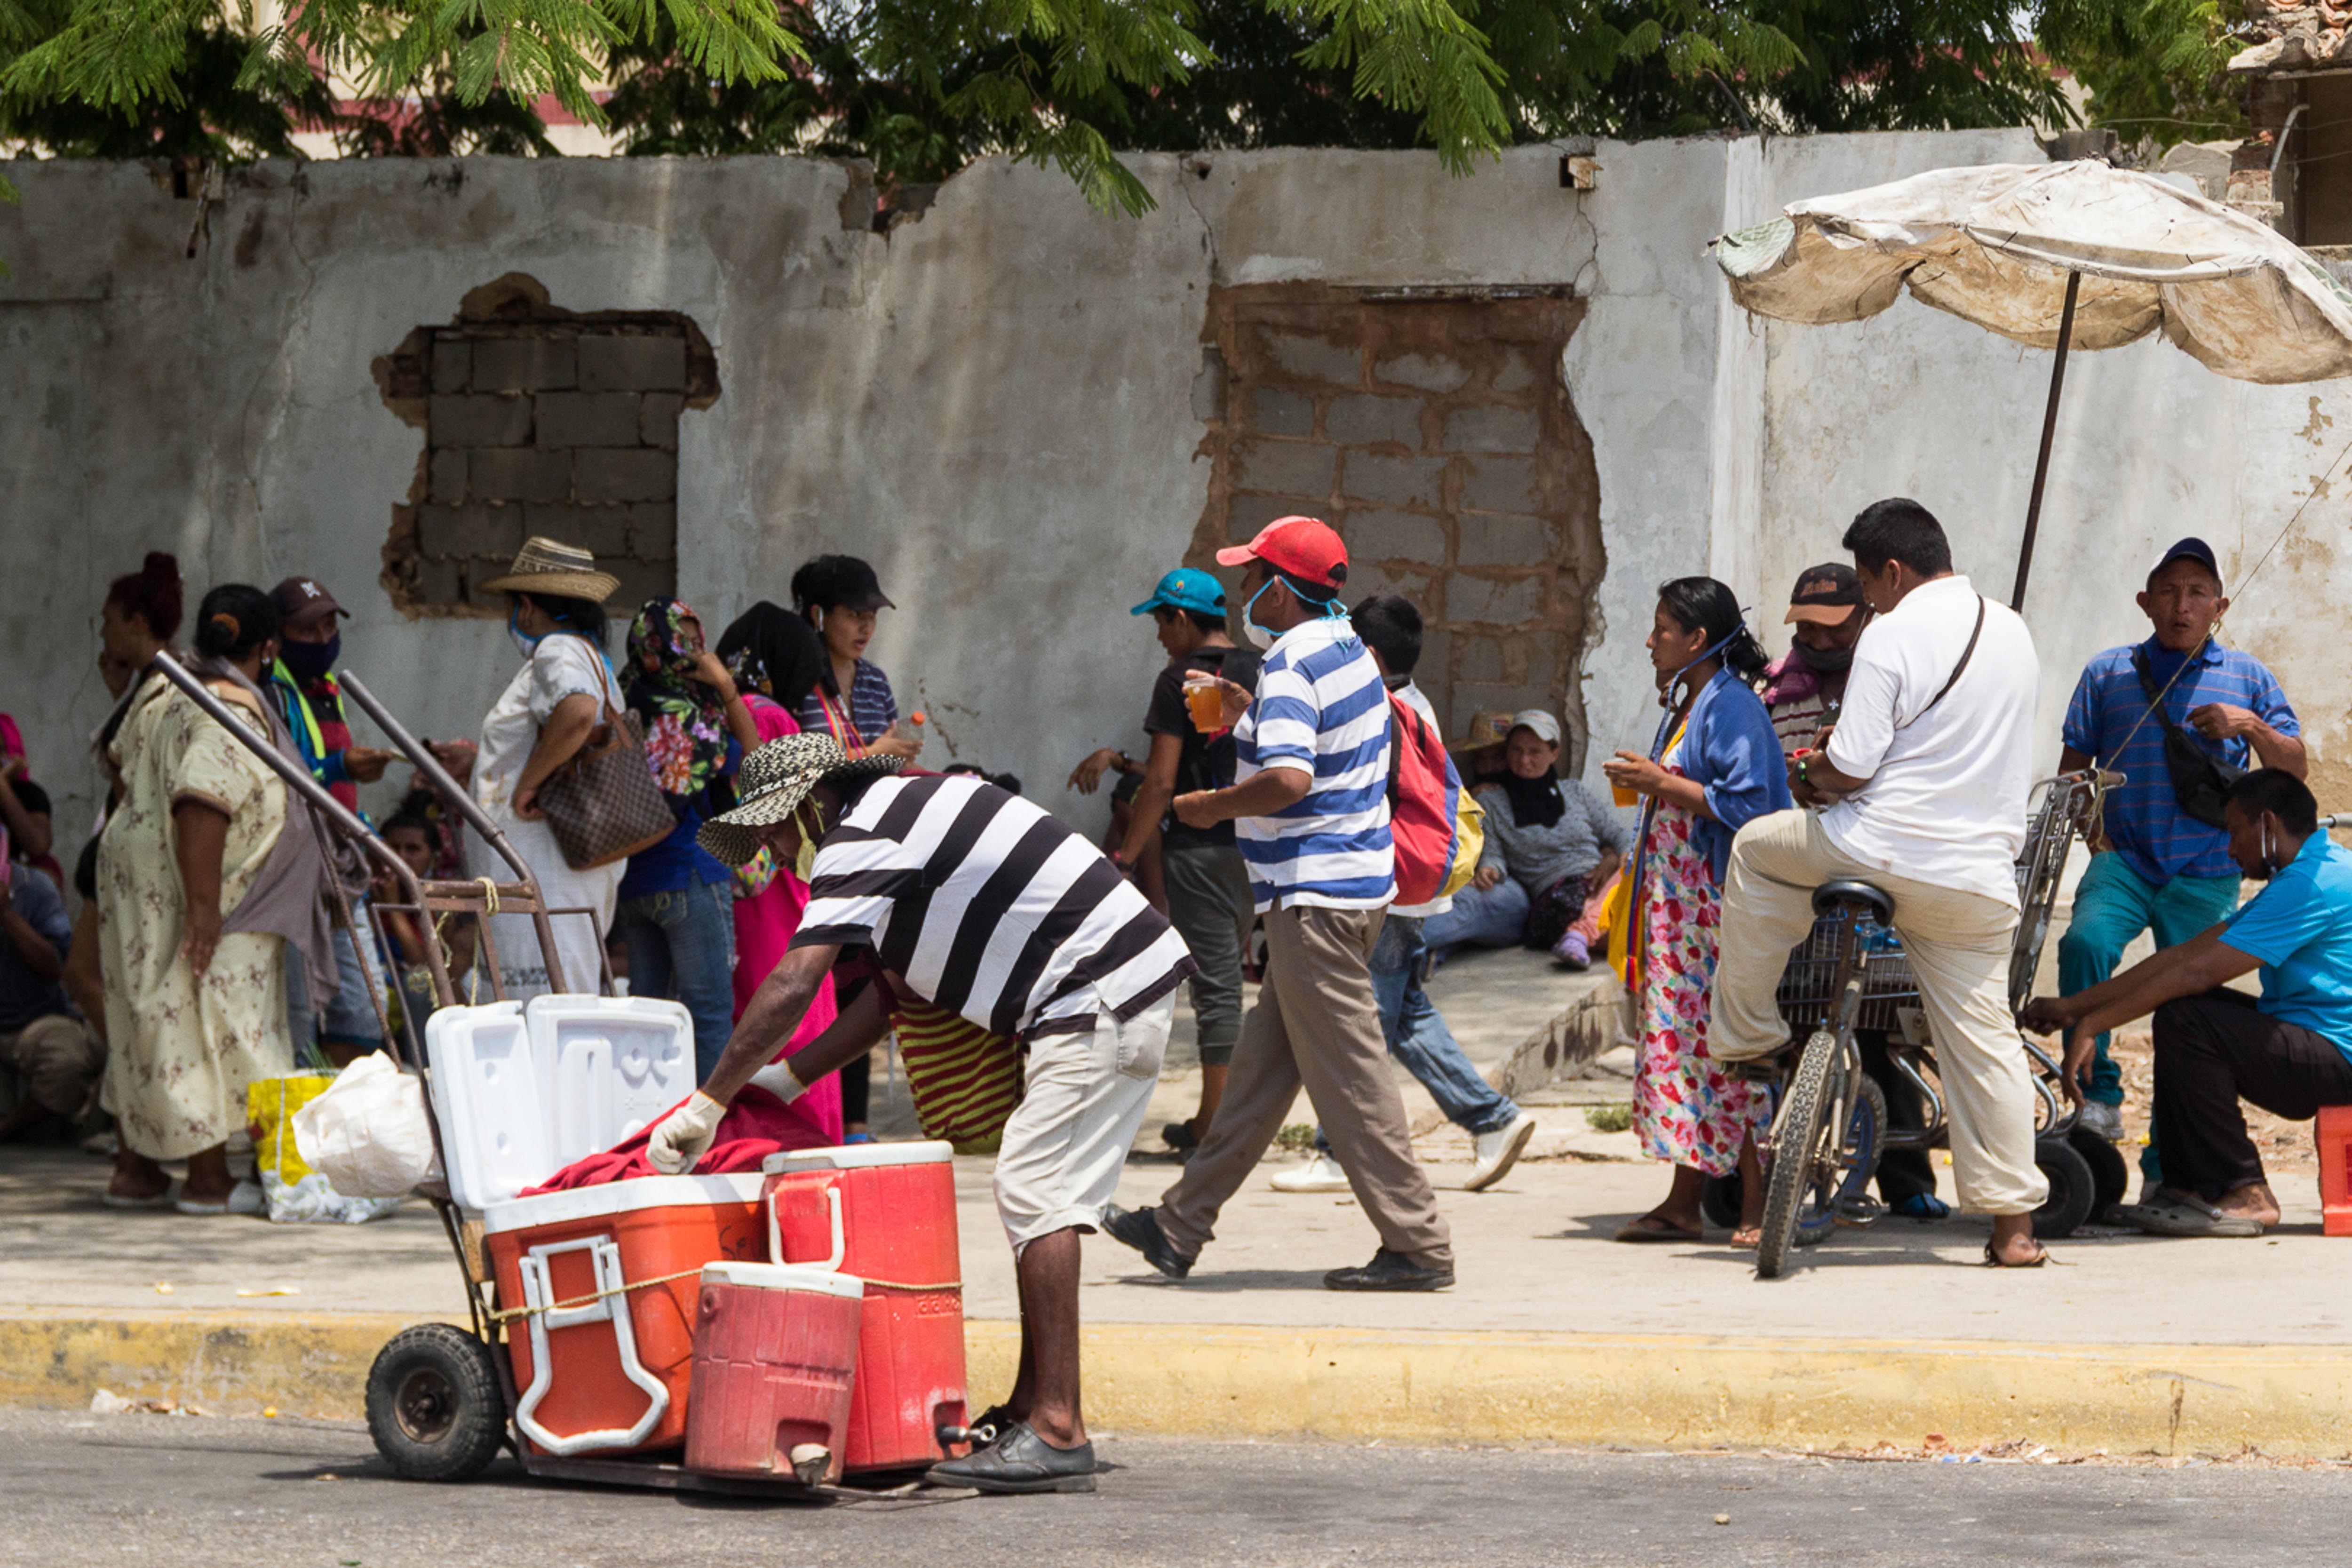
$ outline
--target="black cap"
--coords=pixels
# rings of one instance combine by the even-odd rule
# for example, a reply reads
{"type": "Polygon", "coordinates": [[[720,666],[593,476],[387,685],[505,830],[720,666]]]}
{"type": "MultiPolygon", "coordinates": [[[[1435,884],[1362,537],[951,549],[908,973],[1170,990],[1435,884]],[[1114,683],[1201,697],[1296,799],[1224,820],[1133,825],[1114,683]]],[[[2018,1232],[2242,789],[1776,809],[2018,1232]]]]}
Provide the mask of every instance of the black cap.
{"type": "Polygon", "coordinates": [[[2175,561],[2187,559],[2198,562],[2211,574],[2218,586],[2222,581],[2216,556],[2210,545],[2200,538],[2190,535],[2177,542],[2165,552],[2149,570],[2147,580],[2151,585],[2156,576],[2175,561]]]}
{"type": "Polygon", "coordinates": [[[795,571],[790,587],[798,610],[813,607],[841,608],[861,611],[897,607],[882,591],[873,566],[859,557],[835,554],[815,557],[795,571]]]}
{"type": "Polygon", "coordinates": [[[1852,567],[1835,562],[1807,568],[1799,577],[1783,624],[1804,622],[1830,625],[1842,624],[1864,600],[1859,576],[1852,567]]]}

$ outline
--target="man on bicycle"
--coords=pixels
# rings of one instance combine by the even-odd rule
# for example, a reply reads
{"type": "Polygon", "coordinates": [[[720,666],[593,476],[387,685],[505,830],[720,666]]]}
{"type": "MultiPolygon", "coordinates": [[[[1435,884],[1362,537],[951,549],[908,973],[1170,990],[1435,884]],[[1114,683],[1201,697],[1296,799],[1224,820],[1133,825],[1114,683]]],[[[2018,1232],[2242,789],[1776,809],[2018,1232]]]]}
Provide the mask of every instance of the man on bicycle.
{"type": "Polygon", "coordinates": [[[1829,880],[1864,881],[1888,895],[1929,1023],[1949,1110],[1954,1172],[1961,1208],[1994,1216],[1987,1262],[2005,1267],[2036,1267],[2046,1256],[2032,1236],[2032,1215],[2049,1192],[2034,1159],[2033,1090],[2006,991],[2020,908],[2013,868],[2027,821],[2039,663],[2024,622],[1954,574],[1943,528],[1917,501],[1890,498],[1864,509],[1844,534],[1874,617],[1856,643],[1839,721],[1817,752],[1790,763],[1790,784],[1801,808],[1755,819],[1734,840],[1727,879],[1713,1012],[1713,1054],[1727,1062],[1769,1057],[1790,1039],[1775,997],[1789,953],[1813,927],[1812,891],[1829,880]]]}

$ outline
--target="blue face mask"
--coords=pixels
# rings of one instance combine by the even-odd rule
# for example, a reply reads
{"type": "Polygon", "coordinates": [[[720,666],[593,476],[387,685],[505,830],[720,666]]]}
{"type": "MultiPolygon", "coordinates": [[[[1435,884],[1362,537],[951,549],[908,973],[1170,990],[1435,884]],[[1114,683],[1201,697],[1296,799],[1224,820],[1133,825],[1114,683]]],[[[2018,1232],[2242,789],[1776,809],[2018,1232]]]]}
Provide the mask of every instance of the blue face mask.
{"type": "Polygon", "coordinates": [[[537,647],[542,638],[539,637],[527,635],[520,628],[519,622],[520,606],[516,605],[510,609],[508,629],[511,639],[523,658],[528,659],[533,657],[537,647]]]}

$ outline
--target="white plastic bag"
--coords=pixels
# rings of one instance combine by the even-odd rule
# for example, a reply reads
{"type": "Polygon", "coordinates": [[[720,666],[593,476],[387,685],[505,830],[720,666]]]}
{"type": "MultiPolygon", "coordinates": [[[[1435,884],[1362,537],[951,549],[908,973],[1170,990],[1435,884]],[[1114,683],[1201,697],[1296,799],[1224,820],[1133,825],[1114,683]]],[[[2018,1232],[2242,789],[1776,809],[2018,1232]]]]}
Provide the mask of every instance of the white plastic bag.
{"type": "Polygon", "coordinates": [[[389,1056],[380,1051],[362,1058],[343,1069],[328,1090],[299,1110],[293,1119],[296,1139],[305,1163],[325,1175],[337,1192],[352,1197],[398,1197],[440,1172],[420,1079],[401,1072],[389,1056]]]}

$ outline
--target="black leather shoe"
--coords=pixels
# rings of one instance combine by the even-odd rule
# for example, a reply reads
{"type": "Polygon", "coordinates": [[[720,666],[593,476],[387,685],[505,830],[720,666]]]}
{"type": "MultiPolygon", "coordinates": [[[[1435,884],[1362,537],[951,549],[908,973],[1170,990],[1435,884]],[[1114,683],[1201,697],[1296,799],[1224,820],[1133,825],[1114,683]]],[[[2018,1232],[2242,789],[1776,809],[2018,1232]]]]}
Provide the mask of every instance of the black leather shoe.
{"type": "Polygon", "coordinates": [[[993,1444],[964,1458],[944,1461],[930,1468],[926,1476],[929,1485],[967,1488],[995,1493],[1095,1492],[1097,1462],[1090,1442],[1073,1449],[1057,1448],[1043,1441],[1026,1423],[1016,1423],[993,1444]]]}
{"type": "Polygon", "coordinates": [[[1146,1259],[1160,1274],[1177,1280],[1186,1278],[1195,1260],[1177,1252],[1161,1229],[1151,1207],[1126,1211],[1114,1205],[1106,1208],[1101,1228],[1114,1238],[1141,1252],[1146,1259]]]}
{"type": "Polygon", "coordinates": [[[1431,1291],[1451,1288],[1455,1281],[1452,1268],[1428,1268],[1383,1247],[1364,1266],[1335,1269],[1326,1274],[1324,1283],[1328,1289],[1349,1291],[1431,1291]]]}

